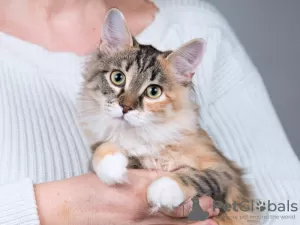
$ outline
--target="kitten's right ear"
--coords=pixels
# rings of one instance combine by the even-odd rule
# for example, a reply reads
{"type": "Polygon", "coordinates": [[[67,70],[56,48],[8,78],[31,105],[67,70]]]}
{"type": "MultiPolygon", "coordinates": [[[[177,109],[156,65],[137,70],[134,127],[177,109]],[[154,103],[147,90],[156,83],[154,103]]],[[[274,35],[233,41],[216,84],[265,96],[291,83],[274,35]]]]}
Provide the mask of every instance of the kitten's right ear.
{"type": "Polygon", "coordinates": [[[99,45],[99,50],[104,53],[111,54],[118,51],[123,50],[133,45],[133,40],[128,28],[122,12],[115,8],[111,8],[106,15],[102,29],[100,47],[99,45]]]}
{"type": "Polygon", "coordinates": [[[191,41],[183,45],[179,48],[166,57],[172,70],[174,74],[176,81],[184,85],[185,85],[191,82],[194,74],[198,66],[201,62],[204,54],[205,48],[205,41],[202,39],[197,39],[191,40],[191,41]]]}

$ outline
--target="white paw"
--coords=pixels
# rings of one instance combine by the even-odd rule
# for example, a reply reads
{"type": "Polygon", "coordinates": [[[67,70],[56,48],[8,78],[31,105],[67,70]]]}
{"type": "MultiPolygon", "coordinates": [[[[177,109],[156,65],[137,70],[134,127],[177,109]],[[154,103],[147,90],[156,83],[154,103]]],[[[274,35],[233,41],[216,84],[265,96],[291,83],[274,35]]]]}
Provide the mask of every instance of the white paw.
{"type": "Polygon", "coordinates": [[[155,207],[164,207],[170,209],[172,209],[180,205],[184,200],[184,194],[180,187],[176,181],[169,177],[161,177],[153,182],[148,188],[147,195],[148,200],[149,204],[150,204],[155,207]]]}
{"type": "Polygon", "coordinates": [[[127,171],[128,159],[123,154],[118,152],[112,155],[106,155],[99,163],[99,164],[94,166],[94,169],[99,178],[105,183],[109,185],[117,184],[118,183],[119,184],[127,182],[127,171]]]}

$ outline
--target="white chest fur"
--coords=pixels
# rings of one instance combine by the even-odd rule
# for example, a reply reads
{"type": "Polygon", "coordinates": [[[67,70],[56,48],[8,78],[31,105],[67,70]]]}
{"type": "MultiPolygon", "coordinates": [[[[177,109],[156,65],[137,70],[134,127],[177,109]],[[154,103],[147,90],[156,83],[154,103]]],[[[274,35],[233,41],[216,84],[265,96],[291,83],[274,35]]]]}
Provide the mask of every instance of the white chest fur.
{"type": "Polygon", "coordinates": [[[118,145],[127,152],[128,156],[134,156],[139,157],[148,156],[153,157],[158,156],[160,151],[167,145],[174,144],[182,138],[182,131],[186,125],[181,123],[159,124],[154,124],[148,125],[144,127],[131,127],[127,122],[120,119],[113,119],[103,113],[95,116],[89,116],[81,119],[81,123],[90,144],[91,145],[99,141],[104,142],[110,142],[114,143],[118,145]]]}

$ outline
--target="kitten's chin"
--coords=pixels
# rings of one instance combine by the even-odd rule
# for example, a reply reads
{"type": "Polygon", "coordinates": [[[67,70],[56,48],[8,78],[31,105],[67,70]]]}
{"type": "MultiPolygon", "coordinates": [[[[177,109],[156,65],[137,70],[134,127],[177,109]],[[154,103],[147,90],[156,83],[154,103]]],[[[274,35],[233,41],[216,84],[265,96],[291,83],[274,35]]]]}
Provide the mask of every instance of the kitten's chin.
{"type": "Polygon", "coordinates": [[[137,127],[135,128],[142,127],[143,125],[135,121],[129,121],[131,120],[127,121],[129,120],[123,120],[127,122],[126,123],[132,127],[137,127]]]}
{"type": "Polygon", "coordinates": [[[124,115],[123,117],[126,122],[133,127],[140,127],[148,125],[149,121],[149,120],[140,115],[139,115],[133,111],[134,112],[130,112],[124,115]]]}
{"type": "Polygon", "coordinates": [[[138,121],[134,119],[132,120],[133,119],[128,119],[127,116],[124,115],[120,117],[111,117],[112,121],[119,124],[119,125],[124,124],[122,125],[126,125],[130,127],[134,127],[138,128],[139,127],[144,126],[147,124],[143,124],[138,121]]]}

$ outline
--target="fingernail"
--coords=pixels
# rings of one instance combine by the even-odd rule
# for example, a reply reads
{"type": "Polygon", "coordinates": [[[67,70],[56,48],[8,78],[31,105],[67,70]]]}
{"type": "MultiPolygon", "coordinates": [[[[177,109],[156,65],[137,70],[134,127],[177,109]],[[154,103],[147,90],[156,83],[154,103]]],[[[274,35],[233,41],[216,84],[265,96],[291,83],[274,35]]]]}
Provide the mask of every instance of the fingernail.
{"type": "Polygon", "coordinates": [[[220,213],[220,209],[218,208],[211,208],[207,211],[213,216],[215,216],[219,214],[220,213]]]}
{"type": "Polygon", "coordinates": [[[219,214],[220,213],[220,209],[218,208],[213,209],[212,207],[212,211],[218,213],[219,214]]]}

